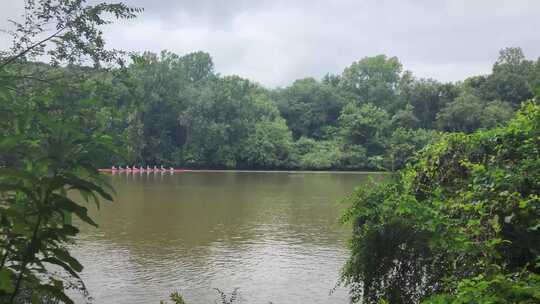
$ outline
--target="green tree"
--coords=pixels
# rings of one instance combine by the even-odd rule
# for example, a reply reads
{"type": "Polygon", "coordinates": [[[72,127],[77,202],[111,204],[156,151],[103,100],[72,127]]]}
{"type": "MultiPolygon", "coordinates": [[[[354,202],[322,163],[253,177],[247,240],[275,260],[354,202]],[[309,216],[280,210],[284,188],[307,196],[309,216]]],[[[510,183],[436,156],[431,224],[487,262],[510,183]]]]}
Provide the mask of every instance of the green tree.
{"type": "Polygon", "coordinates": [[[265,120],[256,123],[253,131],[248,136],[246,140],[243,144],[244,148],[241,153],[245,161],[245,165],[251,168],[281,168],[290,166],[290,159],[292,151],[292,135],[283,118],[278,118],[272,121],[265,120]]]}
{"type": "Polygon", "coordinates": [[[385,168],[391,171],[404,168],[406,164],[412,161],[417,152],[418,152],[427,145],[436,141],[440,138],[441,134],[435,130],[415,129],[416,130],[399,127],[393,131],[388,139],[387,148],[385,152],[385,168]]]}
{"type": "Polygon", "coordinates": [[[351,256],[343,270],[343,282],[349,286],[354,301],[365,303],[510,303],[537,303],[540,298],[540,235],[538,231],[540,224],[540,155],[538,149],[540,145],[540,105],[531,102],[524,105],[507,127],[467,135],[460,133],[448,134],[422,151],[417,162],[403,170],[386,183],[357,189],[348,199],[350,207],[343,218],[353,224],[353,238],[351,244],[351,256]]]}
{"type": "Polygon", "coordinates": [[[384,55],[380,55],[373,57],[367,57],[355,62],[345,69],[341,76],[339,86],[345,93],[353,98],[360,104],[367,103],[372,103],[377,106],[385,109],[395,101],[396,97],[396,89],[400,80],[402,69],[402,65],[396,57],[389,58],[384,55]]]}
{"type": "Polygon", "coordinates": [[[497,101],[493,101],[487,103],[483,110],[483,112],[480,117],[480,121],[482,128],[487,129],[498,127],[505,124],[507,122],[512,118],[514,114],[514,110],[512,106],[509,102],[497,101]]]}
{"type": "Polygon", "coordinates": [[[413,129],[418,127],[420,121],[418,119],[414,113],[414,107],[408,103],[403,109],[399,109],[391,118],[391,125],[395,128],[400,127],[413,129]]]}
{"type": "Polygon", "coordinates": [[[312,78],[297,80],[292,85],[279,93],[277,103],[281,114],[286,120],[289,127],[292,131],[295,138],[305,136],[320,139],[326,135],[324,128],[337,125],[337,119],[344,104],[342,97],[338,94],[335,88],[329,85],[319,82],[312,78]]]}
{"type": "Polygon", "coordinates": [[[194,166],[205,166],[235,168],[242,157],[241,153],[242,144],[254,128],[257,122],[268,120],[272,121],[280,115],[274,103],[270,101],[266,93],[263,89],[247,80],[236,76],[228,76],[209,83],[196,98],[190,101],[186,110],[181,113],[180,120],[181,125],[186,128],[186,137],[185,160],[187,164],[194,166]]]}
{"type": "Polygon", "coordinates": [[[386,138],[390,125],[390,121],[388,113],[383,109],[369,103],[359,107],[352,104],[346,105],[339,118],[341,133],[344,138],[346,144],[351,145],[361,145],[367,149],[367,153],[371,155],[380,154],[384,152],[386,138]]]}
{"type": "Polygon", "coordinates": [[[338,163],[340,168],[348,170],[374,170],[381,170],[380,161],[376,160],[375,163],[369,157],[366,148],[360,145],[353,145],[349,144],[345,145],[337,143],[336,146],[341,148],[340,158],[338,163]]]}
{"type": "Polygon", "coordinates": [[[458,89],[453,84],[442,84],[434,80],[428,79],[429,80],[421,79],[410,82],[407,95],[400,97],[408,101],[413,106],[414,114],[419,120],[419,126],[423,128],[434,128],[435,126],[436,115],[449,103],[457,97],[459,93],[458,89]]]}
{"type": "Polygon", "coordinates": [[[465,132],[469,133],[476,130],[482,126],[481,117],[483,113],[485,102],[477,96],[470,93],[464,93],[448,104],[437,114],[437,123],[440,129],[445,131],[460,132],[465,132]]]}
{"type": "Polygon", "coordinates": [[[147,52],[140,55],[133,55],[133,62],[127,69],[129,86],[134,88],[127,98],[131,98],[131,102],[127,104],[124,119],[125,145],[132,148],[136,156],[133,160],[140,163],[151,164],[177,165],[183,163],[183,152],[187,137],[187,128],[181,124],[180,118],[183,113],[198,94],[198,88],[207,86],[209,82],[216,78],[211,57],[206,53],[198,52],[180,56],[163,50],[159,55],[147,52]]]}
{"type": "Polygon", "coordinates": [[[189,83],[197,85],[202,85],[216,78],[213,61],[209,54],[201,51],[197,51],[199,52],[190,53],[181,57],[179,61],[180,66],[184,76],[189,83]]]}
{"type": "Polygon", "coordinates": [[[499,57],[493,66],[493,70],[491,74],[486,76],[475,77],[473,81],[468,83],[477,90],[478,94],[484,99],[489,101],[498,100],[509,102],[515,107],[519,107],[520,103],[532,97],[534,93],[535,85],[534,66],[532,61],[526,59],[521,48],[505,48],[500,51],[499,57]]]}
{"type": "Polygon", "coordinates": [[[339,144],[334,141],[317,141],[313,139],[305,137],[302,137],[294,143],[295,158],[296,167],[303,169],[320,170],[325,170],[335,168],[341,166],[343,156],[339,144]]]}

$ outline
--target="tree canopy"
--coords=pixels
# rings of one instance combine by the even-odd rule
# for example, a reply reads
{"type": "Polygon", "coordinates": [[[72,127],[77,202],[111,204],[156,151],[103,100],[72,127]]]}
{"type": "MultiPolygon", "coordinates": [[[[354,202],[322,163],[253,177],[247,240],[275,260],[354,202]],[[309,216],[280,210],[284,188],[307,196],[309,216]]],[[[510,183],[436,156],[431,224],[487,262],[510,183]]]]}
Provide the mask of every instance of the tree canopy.
{"type": "Polygon", "coordinates": [[[532,101],[523,105],[515,117],[504,127],[478,132],[468,135],[460,133],[443,135],[441,140],[429,145],[419,155],[417,161],[401,171],[389,182],[357,189],[347,200],[351,205],[343,219],[353,224],[354,234],[351,245],[351,256],[343,270],[342,279],[349,286],[354,301],[365,303],[506,303],[537,303],[540,299],[540,183],[540,135],[540,106],[532,101]]]}
{"type": "MultiPolygon", "coordinates": [[[[538,63],[524,59],[521,49],[504,49],[491,74],[473,77],[457,83],[444,83],[431,79],[419,79],[403,69],[397,58],[384,56],[367,57],[353,63],[339,75],[327,75],[321,80],[311,78],[299,79],[287,87],[270,89],[238,76],[222,76],[216,72],[210,54],[201,52],[178,55],[170,52],[133,54],[130,61],[122,68],[85,70],[86,78],[80,96],[97,96],[103,101],[99,111],[115,144],[123,148],[122,158],[111,158],[110,164],[160,165],[195,168],[336,169],[351,170],[355,169],[386,170],[402,166],[439,131],[470,133],[480,129],[487,129],[501,125],[509,119],[525,98],[530,98],[538,78],[538,63]],[[495,94],[490,83],[498,82],[497,86],[527,87],[528,93],[511,97],[495,94]],[[278,125],[282,128],[280,119],[284,119],[285,124],[292,137],[283,132],[280,145],[288,152],[279,151],[272,142],[260,142],[271,138],[261,134],[274,134],[278,125]],[[405,138],[415,138],[415,143],[405,149],[398,141],[405,138]],[[521,75],[510,83],[496,75],[501,74],[521,75]],[[256,148],[244,146],[255,142],[262,144],[256,148]],[[246,155],[247,151],[256,152],[258,156],[246,155]],[[305,145],[312,140],[317,143],[305,145]]],[[[55,68],[57,75],[68,75],[73,71],[66,68],[55,68]]]]}

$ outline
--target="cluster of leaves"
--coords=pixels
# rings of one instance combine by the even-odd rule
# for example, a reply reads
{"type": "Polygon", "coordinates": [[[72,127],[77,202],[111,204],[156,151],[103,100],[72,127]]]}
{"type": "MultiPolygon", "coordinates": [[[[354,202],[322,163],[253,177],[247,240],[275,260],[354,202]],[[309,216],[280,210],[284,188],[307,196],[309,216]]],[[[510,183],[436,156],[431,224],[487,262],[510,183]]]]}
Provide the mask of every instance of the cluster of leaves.
{"type": "MultiPolygon", "coordinates": [[[[180,293],[176,292],[174,292],[170,294],[169,298],[173,304],[186,304],[186,303],[183,297],[180,293]]],[[[168,302],[164,301],[160,301],[160,304],[165,304],[168,302]]]]}
{"type": "Polygon", "coordinates": [[[0,143],[1,155],[9,155],[11,161],[3,163],[0,169],[0,243],[2,259],[0,267],[0,299],[8,303],[21,303],[31,299],[33,302],[42,300],[43,296],[48,294],[66,303],[72,302],[63,292],[75,278],[78,288],[84,290],[84,286],[77,273],[82,270],[82,265],[66,250],[66,243],[80,231],[70,223],[72,213],[86,223],[97,226],[87,214],[87,208],[73,199],[75,192],[79,193],[83,201],[99,204],[99,199],[112,200],[111,191],[96,168],[96,164],[111,152],[111,140],[108,136],[81,133],[76,120],[60,122],[47,117],[47,113],[20,113],[20,115],[10,118],[16,127],[11,136],[3,137],[0,143]],[[57,265],[63,272],[50,272],[50,265],[57,265]]]}
{"type": "Polygon", "coordinates": [[[347,199],[351,204],[343,219],[352,223],[354,228],[350,257],[343,270],[342,279],[351,289],[352,300],[364,303],[379,303],[385,301],[392,303],[539,303],[540,296],[540,107],[535,100],[525,104],[507,126],[468,135],[457,133],[444,135],[441,140],[424,149],[416,162],[398,173],[395,178],[386,183],[358,189],[347,199]]]}
{"type": "Polygon", "coordinates": [[[3,31],[12,37],[12,45],[10,49],[3,52],[5,60],[0,63],[0,70],[16,62],[31,60],[45,55],[49,56],[52,64],[57,65],[61,63],[81,63],[88,59],[97,66],[104,62],[112,62],[119,58],[118,51],[104,49],[105,44],[101,27],[112,22],[106,16],[111,16],[115,19],[128,19],[135,18],[137,14],[143,11],[139,8],[133,8],[121,3],[100,3],[93,5],[86,4],[86,0],[53,0],[49,1],[37,0],[24,0],[24,14],[21,18],[8,19],[12,27],[3,31]]]}
{"type": "MultiPolygon", "coordinates": [[[[229,304],[238,303],[240,298],[239,297],[240,295],[238,287],[234,289],[229,296],[223,291],[217,288],[213,289],[217,292],[219,299],[214,302],[216,303],[225,304],[229,304]]],[[[169,298],[173,304],[186,304],[186,302],[183,297],[179,292],[174,292],[170,294],[169,298]]],[[[165,304],[168,302],[162,301],[160,301],[160,304],[165,304]]]]}

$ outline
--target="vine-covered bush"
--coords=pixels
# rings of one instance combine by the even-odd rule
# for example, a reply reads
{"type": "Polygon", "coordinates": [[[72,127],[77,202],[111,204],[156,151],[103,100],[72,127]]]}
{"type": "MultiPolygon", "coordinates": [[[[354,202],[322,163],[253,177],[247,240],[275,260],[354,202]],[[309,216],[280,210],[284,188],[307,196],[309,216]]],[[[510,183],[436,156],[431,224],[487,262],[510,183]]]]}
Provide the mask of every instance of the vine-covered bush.
{"type": "Polygon", "coordinates": [[[523,105],[513,120],[505,127],[467,135],[459,133],[445,135],[440,141],[427,147],[417,157],[417,161],[403,170],[391,181],[377,186],[358,189],[347,199],[351,204],[343,219],[352,223],[354,228],[350,257],[342,272],[343,283],[349,286],[353,300],[365,303],[479,303],[540,303],[540,106],[532,101],[523,105]]]}

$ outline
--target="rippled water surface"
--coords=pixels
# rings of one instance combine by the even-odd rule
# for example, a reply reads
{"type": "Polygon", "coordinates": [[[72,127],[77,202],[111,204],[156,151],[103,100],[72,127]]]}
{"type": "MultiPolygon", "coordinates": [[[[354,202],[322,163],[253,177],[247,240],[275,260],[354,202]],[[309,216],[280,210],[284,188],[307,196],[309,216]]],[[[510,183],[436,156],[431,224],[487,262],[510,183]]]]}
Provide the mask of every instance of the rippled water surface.
{"type": "Polygon", "coordinates": [[[99,228],[84,227],[74,252],[85,267],[82,276],[95,303],[158,303],[173,291],[180,291],[190,304],[214,303],[216,296],[215,287],[227,292],[239,287],[242,303],[348,303],[347,291],[339,287],[331,296],[329,291],[335,287],[340,269],[347,257],[346,241],[350,230],[338,224],[337,220],[343,207],[338,203],[340,199],[368,180],[369,175],[349,173],[281,173],[243,172],[192,172],[172,175],[116,175],[111,178],[117,192],[117,200],[111,204],[103,204],[99,212],[91,211],[99,224],[99,228]]]}

